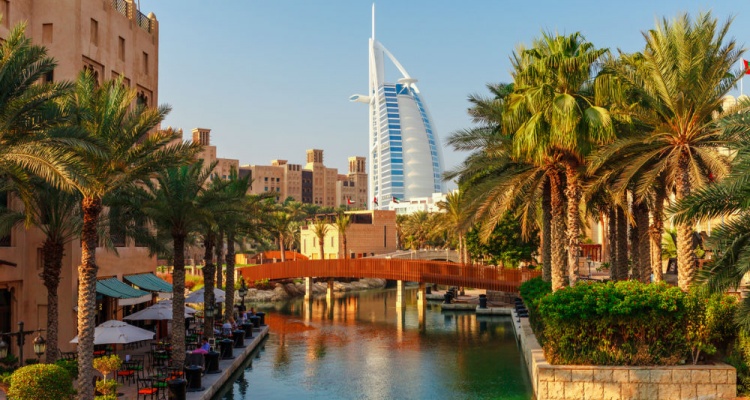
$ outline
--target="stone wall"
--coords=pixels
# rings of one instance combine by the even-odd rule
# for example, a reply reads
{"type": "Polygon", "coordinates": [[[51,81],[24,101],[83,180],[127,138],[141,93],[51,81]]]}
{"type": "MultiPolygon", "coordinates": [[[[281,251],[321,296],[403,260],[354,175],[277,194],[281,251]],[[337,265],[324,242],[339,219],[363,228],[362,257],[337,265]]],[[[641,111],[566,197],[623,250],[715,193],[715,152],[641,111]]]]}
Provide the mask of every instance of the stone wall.
{"type": "Polygon", "coordinates": [[[674,400],[689,399],[734,399],[736,395],[736,372],[733,367],[721,363],[714,365],[691,365],[648,367],[632,367],[561,365],[551,365],[547,362],[526,318],[523,318],[517,333],[528,368],[537,400],[567,399],[650,400],[655,399],[674,400]]]}

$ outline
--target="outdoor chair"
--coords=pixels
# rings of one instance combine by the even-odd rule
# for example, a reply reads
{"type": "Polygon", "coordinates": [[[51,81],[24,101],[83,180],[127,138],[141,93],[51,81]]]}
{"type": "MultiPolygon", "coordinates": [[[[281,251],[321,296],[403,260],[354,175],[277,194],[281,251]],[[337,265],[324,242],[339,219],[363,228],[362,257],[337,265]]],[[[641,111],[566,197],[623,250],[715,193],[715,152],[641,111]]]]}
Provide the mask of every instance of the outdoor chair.
{"type": "Polygon", "coordinates": [[[116,372],[116,377],[117,379],[121,379],[123,383],[123,385],[126,381],[130,383],[135,381],[137,371],[134,369],[129,368],[131,367],[126,367],[116,372]]]}
{"type": "Polygon", "coordinates": [[[156,395],[158,398],[159,389],[160,389],[158,385],[156,385],[154,379],[150,378],[137,378],[137,398],[141,398],[145,399],[148,395],[152,400],[156,395]]]}

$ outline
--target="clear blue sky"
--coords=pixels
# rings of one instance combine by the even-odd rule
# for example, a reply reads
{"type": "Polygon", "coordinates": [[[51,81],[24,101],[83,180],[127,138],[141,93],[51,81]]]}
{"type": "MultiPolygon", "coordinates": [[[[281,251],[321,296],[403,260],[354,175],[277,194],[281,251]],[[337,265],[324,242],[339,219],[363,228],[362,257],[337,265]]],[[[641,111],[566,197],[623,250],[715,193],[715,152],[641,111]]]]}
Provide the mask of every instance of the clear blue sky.
{"type": "MultiPolygon", "coordinates": [[[[222,0],[218,1],[140,0],[143,13],[155,12],[160,24],[160,102],[174,106],[165,123],[189,131],[194,127],[212,128],[212,144],[218,145],[218,157],[238,158],[241,164],[266,164],[277,158],[304,164],[306,148],[323,148],[326,165],[346,171],[348,155],[366,155],[368,130],[367,105],[347,101],[350,94],[366,92],[371,0],[303,1],[222,0]]],[[[455,130],[472,126],[466,113],[468,93],[486,94],[485,83],[509,81],[509,56],[517,44],[531,42],[543,29],[565,33],[579,31],[597,46],[633,51],[643,49],[642,31],[652,28],[658,18],[710,10],[721,20],[734,15],[731,33],[741,45],[749,45],[750,1],[667,1],[663,0],[597,1],[426,1],[389,0],[376,2],[376,36],[418,81],[442,141],[455,130]]],[[[459,164],[466,156],[444,147],[446,169],[459,164]]],[[[395,80],[394,73],[386,77],[395,80]]]]}

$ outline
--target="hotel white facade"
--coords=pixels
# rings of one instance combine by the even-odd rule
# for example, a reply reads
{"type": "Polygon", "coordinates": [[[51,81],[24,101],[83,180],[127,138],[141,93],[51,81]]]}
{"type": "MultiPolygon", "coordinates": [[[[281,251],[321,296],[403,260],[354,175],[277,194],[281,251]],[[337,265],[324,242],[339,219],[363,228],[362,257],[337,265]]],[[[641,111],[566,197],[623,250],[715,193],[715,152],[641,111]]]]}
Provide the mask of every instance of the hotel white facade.
{"type": "Polygon", "coordinates": [[[445,192],[442,180],[443,164],[441,149],[431,117],[426,107],[421,93],[416,85],[417,80],[411,77],[395,57],[379,42],[375,40],[374,4],[373,7],[372,36],[369,40],[369,83],[367,95],[354,95],[350,97],[351,101],[369,104],[369,154],[370,158],[368,191],[371,195],[369,201],[369,209],[389,210],[393,197],[402,200],[418,197],[431,197],[433,193],[445,192]],[[402,76],[396,83],[386,83],[384,63],[386,57],[394,64],[402,76]]]}

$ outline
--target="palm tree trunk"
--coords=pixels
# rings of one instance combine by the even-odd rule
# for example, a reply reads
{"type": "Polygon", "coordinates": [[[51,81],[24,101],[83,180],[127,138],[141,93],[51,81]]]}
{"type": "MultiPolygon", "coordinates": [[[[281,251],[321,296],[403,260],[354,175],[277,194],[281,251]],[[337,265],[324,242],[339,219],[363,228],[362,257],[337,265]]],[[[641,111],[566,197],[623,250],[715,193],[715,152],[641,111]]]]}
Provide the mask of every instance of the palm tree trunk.
{"type": "Polygon", "coordinates": [[[641,281],[640,258],[640,254],[639,250],[640,246],[640,241],[638,228],[635,224],[637,220],[637,208],[635,203],[631,203],[630,206],[632,224],[629,220],[628,227],[628,232],[630,245],[629,250],[629,258],[632,268],[631,275],[631,279],[641,281]]]}
{"type": "Polygon", "coordinates": [[[48,293],[47,310],[47,343],[45,359],[47,363],[53,363],[57,360],[58,352],[58,328],[59,324],[58,317],[58,291],[62,266],[62,262],[64,255],[64,244],[60,241],[47,237],[43,245],[44,263],[44,268],[41,275],[48,293]]]}
{"type": "Polygon", "coordinates": [[[98,269],[96,262],[96,249],[98,242],[98,224],[102,206],[101,198],[94,196],[85,196],[82,201],[83,217],[83,223],[81,236],[82,246],[82,262],[78,269],[78,351],[79,373],[77,384],[78,400],[94,400],[94,388],[92,384],[94,373],[93,365],[94,337],[96,321],[96,285],[98,269]]]}
{"type": "Polygon", "coordinates": [[[550,180],[548,179],[544,182],[542,200],[542,263],[543,261],[542,276],[543,280],[549,282],[551,279],[551,255],[552,251],[551,238],[551,222],[552,218],[551,201],[551,193],[550,180]]]}
{"type": "Polygon", "coordinates": [[[646,283],[651,282],[651,276],[652,272],[650,248],[649,225],[649,211],[645,202],[636,203],[637,210],[636,217],[637,228],[639,239],[638,251],[639,255],[639,261],[640,281],[646,283]]]}
{"type": "MultiPolygon", "coordinates": [[[[213,260],[213,249],[215,238],[213,231],[209,230],[204,237],[204,265],[203,269],[204,277],[204,307],[213,307],[216,311],[216,306],[214,293],[216,273],[216,269],[213,260]]],[[[206,317],[204,319],[204,336],[211,338],[214,336],[213,330],[215,317],[210,318],[206,317]]],[[[219,315],[217,310],[214,315],[219,315]]]]}
{"type": "MultiPolygon", "coordinates": [[[[223,280],[224,280],[223,254],[224,231],[219,230],[215,236],[212,236],[214,240],[212,244],[216,253],[216,287],[220,289],[224,286],[223,280]]],[[[216,315],[220,316],[223,314],[222,309],[222,303],[215,303],[216,315]]]]}
{"type": "Polygon", "coordinates": [[[319,243],[321,260],[325,259],[324,248],[324,237],[323,239],[319,239],[319,243]]]}
{"type": "Polygon", "coordinates": [[[649,231],[651,243],[651,264],[654,281],[659,282],[663,280],[662,257],[662,249],[661,244],[663,233],[663,222],[664,214],[663,209],[665,197],[665,192],[657,188],[654,200],[654,206],[652,212],[652,223],[649,231]]]}
{"type": "Polygon", "coordinates": [[[285,254],[285,249],[284,236],[281,232],[278,237],[279,243],[281,262],[285,262],[286,261],[285,254]]]}
{"type": "Polygon", "coordinates": [[[549,175],[551,190],[551,278],[553,291],[558,290],[565,286],[564,277],[565,249],[565,226],[563,212],[563,195],[561,186],[560,177],[557,171],[552,171],[549,175]]]}
{"type": "Polygon", "coordinates": [[[581,190],[580,183],[578,179],[577,163],[569,162],[566,166],[566,173],[567,185],[566,189],[567,205],[567,227],[569,282],[571,286],[575,285],[577,279],[579,275],[579,270],[580,238],[581,234],[580,227],[580,212],[581,190]]]}
{"type": "Polygon", "coordinates": [[[235,279],[234,280],[235,265],[234,232],[230,231],[227,232],[227,243],[226,266],[226,283],[225,320],[233,316],[234,307],[235,279]]]}
{"type": "Polygon", "coordinates": [[[627,280],[629,271],[628,260],[628,248],[627,225],[628,223],[624,211],[621,207],[617,207],[616,213],[617,219],[617,235],[616,239],[617,245],[617,267],[615,277],[616,280],[627,280]]]}
{"type": "Polygon", "coordinates": [[[185,359],[185,319],[184,315],[185,309],[185,276],[186,278],[184,253],[185,243],[185,235],[181,234],[173,235],[174,256],[173,273],[173,308],[172,331],[171,341],[172,347],[172,355],[174,366],[182,369],[185,359]]]}
{"type": "MultiPolygon", "coordinates": [[[[678,280],[678,286],[684,291],[688,290],[694,279],[696,268],[696,260],[693,243],[693,229],[690,223],[680,223],[676,225],[677,236],[678,280]]],[[[676,200],[678,201],[690,195],[691,190],[691,186],[688,174],[688,165],[686,156],[682,156],[678,162],[676,180],[676,200]]]]}
{"type": "Polygon", "coordinates": [[[608,246],[610,269],[610,280],[616,280],[617,262],[617,242],[616,238],[617,234],[617,226],[615,206],[613,205],[607,209],[608,246]]]}
{"type": "Polygon", "coordinates": [[[349,258],[349,255],[347,247],[347,237],[345,231],[343,234],[343,240],[344,254],[344,258],[347,259],[349,258]]]}

